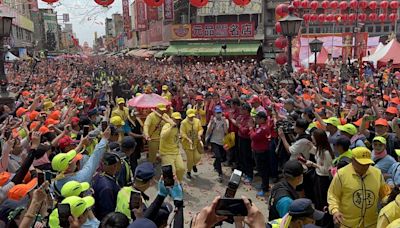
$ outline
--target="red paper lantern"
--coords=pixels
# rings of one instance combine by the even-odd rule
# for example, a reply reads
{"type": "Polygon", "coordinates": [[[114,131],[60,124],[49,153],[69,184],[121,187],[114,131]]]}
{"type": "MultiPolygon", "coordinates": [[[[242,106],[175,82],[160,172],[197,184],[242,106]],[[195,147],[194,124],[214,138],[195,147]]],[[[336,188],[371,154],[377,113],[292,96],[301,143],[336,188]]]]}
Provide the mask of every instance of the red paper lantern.
{"type": "Polygon", "coordinates": [[[95,0],[95,2],[99,5],[104,6],[102,7],[107,7],[111,5],[113,2],[114,4],[114,0],[95,0]]]}
{"type": "Polygon", "coordinates": [[[318,8],[319,4],[319,2],[317,1],[312,1],[310,4],[310,8],[314,10],[316,10],[318,8]]]}
{"type": "Polygon", "coordinates": [[[326,20],[325,15],[326,14],[321,14],[319,15],[318,16],[318,21],[321,23],[325,22],[325,18],[326,20]]]}
{"type": "Polygon", "coordinates": [[[164,0],[144,0],[145,3],[151,7],[157,7],[161,6],[164,2],[164,0]]]}
{"type": "Polygon", "coordinates": [[[309,1],[307,0],[303,0],[301,3],[301,7],[305,9],[309,8],[309,1]]]}
{"type": "Polygon", "coordinates": [[[376,1],[372,1],[370,2],[369,3],[369,8],[373,10],[377,9],[377,2],[376,1]]]}
{"type": "Polygon", "coordinates": [[[325,9],[329,8],[329,4],[330,6],[329,1],[325,0],[321,2],[321,6],[324,10],[325,9]]]}
{"type": "Polygon", "coordinates": [[[349,15],[348,20],[352,22],[356,20],[357,16],[356,14],[352,13],[350,14],[349,15]]]}
{"type": "Polygon", "coordinates": [[[368,6],[368,2],[363,0],[364,1],[360,1],[359,3],[359,7],[363,10],[365,10],[368,6]]]}
{"type": "Polygon", "coordinates": [[[281,53],[277,55],[276,59],[276,63],[280,64],[281,65],[285,64],[287,62],[287,58],[286,54],[282,53],[281,53]]]}
{"type": "Polygon", "coordinates": [[[233,2],[237,5],[241,6],[245,6],[249,4],[251,1],[252,0],[233,0],[233,2]]]}
{"type": "Polygon", "coordinates": [[[389,5],[390,5],[390,8],[395,10],[396,9],[399,7],[399,2],[397,1],[391,1],[389,5]]]}
{"type": "Polygon", "coordinates": [[[318,15],[314,14],[311,14],[310,17],[310,21],[315,22],[318,20],[318,15]]]}
{"type": "Polygon", "coordinates": [[[339,4],[339,8],[342,10],[346,10],[348,7],[348,3],[345,1],[341,1],[339,4]]]}
{"type": "Polygon", "coordinates": [[[379,14],[378,19],[380,20],[378,21],[385,22],[386,20],[386,14],[379,14]]]}
{"type": "Polygon", "coordinates": [[[342,20],[341,14],[335,14],[334,17],[334,21],[337,23],[341,22],[342,20]]]}
{"type": "Polygon", "coordinates": [[[335,16],[332,14],[328,14],[325,19],[326,19],[327,22],[333,22],[335,20],[335,16]]]}
{"type": "Polygon", "coordinates": [[[360,21],[366,21],[367,19],[367,15],[365,13],[361,13],[361,15],[360,13],[358,17],[360,21]]]}
{"type": "Polygon", "coordinates": [[[331,2],[330,3],[330,8],[335,9],[337,9],[339,5],[338,1],[333,1],[331,2]]]}
{"type": "Polygon", "coordinates": [[[60,0],[42,0],[42,1],[47,3],[50,4],[58,2],[60,0]]]}
{"type": "Polygon", "coordinates": [[[392,13],[389,15],[389,19],[392,23],[396,22],[397,18],[397,14],[396,13],[392,13]]]}
{"type": "Polygon", "coordinates": [[[190,0],[190,4],[193,6],[198,7],[196,8],[201,8],[207,5],[208,4],[208,0],[190,0]]]}
{"type": "Polygon", "coordinates": [[[305,22],[309,22],[310,20],[310,14],[307,14],[307,13],[303,15],[303,18],[305,22]]]}
{"type": "Polygon", "coordinates": [[[275,25],[275,29],[277,33],[281,33],[282,31],[282,30],[281,26],[279,22],[276,22],[275,25]]]}
{"type": "Polygon", "coordinates": [[[352,9],[357,9],[358,5],[358,1],[356,0],[351,0],[349,4],[349,7],[352,9]]]}
{"type": "Polygon", "coordinates": [[[346,22],[348,21],[349,17],[349,15],[347,14],[341,14],[341,21],[346,22]]]}
{"type": "Polygon", "coordinates": [[[389,2],[387,1],[381,1],[380,4],[380,8],[385,9],[387,9],[389,6],[389,2]]]}
{"type": "Polygon", "coordinates": [[[293,1],[293,5],[295,8],[299,8],[301,4],[301,1],[299,0],[295,0],[293,1]]]}
{"type": "Polygon", "coordinates": [[[275,14],[281,17],[284,17],[288,15],[288,5],[284,4],[280,4],[276,7],[275,12],[275,14]]]}
{"type": "Polygon", "coordinates": [[[373,21],[371,22],[376,21],[377,21],[378,17],[379,16],[375,13],[370,13],[368,16],[369,21],[373,21]]]}
{"type": "Polygon", "coordinates": [[[282,36],[280,37],[278,37],[275,41],[275,46],[280,49],[284,49],[288,44],[288,42],[286,38],[282,36]]]}

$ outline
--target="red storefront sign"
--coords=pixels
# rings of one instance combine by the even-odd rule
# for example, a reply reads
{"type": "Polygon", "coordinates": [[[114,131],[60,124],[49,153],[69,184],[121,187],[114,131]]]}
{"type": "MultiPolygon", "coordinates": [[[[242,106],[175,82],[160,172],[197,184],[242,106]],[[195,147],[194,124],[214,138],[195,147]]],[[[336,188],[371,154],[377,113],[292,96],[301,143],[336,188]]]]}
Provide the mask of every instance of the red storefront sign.
{"type": "Polygon", "coordinates": [[[146,6],[145,2],[142,0],[137,0],[136,3],[136,29],[139,31],[143,31],[147,29],[147,21],[146,6]]]}
{"type": "Polygon", "coordinates": [[[230,39],[247,38],[253,38],[255,34],[255,26],[254,22],[233,22],[231,23],[196,23],[192,24],[192,38],[196,39],[200,39],[204,38],[209,39],[232,38],[230,39]]]}
{"type": "Polygon", "coordinates": [[[174,19],[174,0],[165,0],[164,3],[164,20],[167,21],[173,21],[174,19]]]}
{"type": "Polygon", "coordinates": [[[128,39],[128,40],[131,39],[131,20],[129,12],[129,0],[122,0],[123,13],[123,17],[124,31],[125,32],[128,39]]]}

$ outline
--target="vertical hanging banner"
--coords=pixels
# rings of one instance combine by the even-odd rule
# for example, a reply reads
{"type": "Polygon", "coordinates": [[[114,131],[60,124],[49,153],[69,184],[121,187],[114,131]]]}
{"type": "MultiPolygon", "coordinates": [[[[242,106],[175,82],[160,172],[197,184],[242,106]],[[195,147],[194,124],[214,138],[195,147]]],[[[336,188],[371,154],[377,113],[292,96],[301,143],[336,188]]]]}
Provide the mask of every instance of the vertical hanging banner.
{"type": "Polygon", "coordinates": [[[164,3],[164,20],[167,21],[173,21],[174,19],[174,0],[165,0],[164,3]]]}
{"type": "Polygon", "coordinates": [[[158,20],[158,7],[153,7],[146,5],[147,9],[147,18],[149,21],[158,20]]]}
{"type": "Polygon", "coordinates": [[[139,31],[145,31],[147,28],[147,22],[146,5],[144,1],[142,0],[136,0],[136,29],[139,31]]]}
{"type": "Polygon", "coordinates": [[[129,0],[122,0],[123,16],[124,31],[126,34],[128,40],[131,39],[131,20],[129,12],[129,0]]]}
{"type": "Polygon", "coordinates": [[[38,0],[28,0],[28,2],[31,6],[31,11],[33,12],[37,12],[39,11],[38,6],[38,0]]]}

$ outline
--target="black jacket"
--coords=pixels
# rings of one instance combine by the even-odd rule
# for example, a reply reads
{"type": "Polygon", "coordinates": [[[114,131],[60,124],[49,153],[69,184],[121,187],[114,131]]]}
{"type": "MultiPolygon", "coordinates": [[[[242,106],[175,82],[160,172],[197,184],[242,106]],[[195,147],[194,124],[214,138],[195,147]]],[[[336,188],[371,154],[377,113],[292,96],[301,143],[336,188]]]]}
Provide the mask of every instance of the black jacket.
{"type": "Polygon", "coordinates": [[[299,196],[294,188],[285,180],[283,180],[275,185],[272,189],[269,201],[269,221],[280,218],[280,216],[276,208],[277,203],[281,198],[285,197],[289,197],[294,200],[299,198],[299,196]]]}

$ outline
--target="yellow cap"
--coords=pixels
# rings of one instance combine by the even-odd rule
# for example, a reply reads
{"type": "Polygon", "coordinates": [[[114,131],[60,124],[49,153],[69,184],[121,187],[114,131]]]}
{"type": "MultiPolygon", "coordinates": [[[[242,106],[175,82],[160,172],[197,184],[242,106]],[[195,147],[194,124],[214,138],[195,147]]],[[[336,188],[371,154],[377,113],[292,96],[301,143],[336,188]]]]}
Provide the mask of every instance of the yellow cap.
{"type": "Polygon", "coordinates": [[[396,155],[400,157],[400,149],[395,149],[395,153],[398,154],[396,155]]]}
{"type": "Polygon", "coordinates": [[[62,201],[62,204],[70,204],[71,214],[72,215],[77,218],[83,214],[86,210],[94,205],[95,201],[93,197],[91,196],[87,196],[82,198],[77,196],[72,196],[68,197],[62,201]]]}
{"type": "Polygon", "coordinates": [[[75,157],[77,154],[78,153],[74,150],[72,150],[67,153],[60,153],[53,157],[51,164],[53,169],[53,170],[61,172],[66,171],[70,163],[75,157]]]}
{"type": "Polygon", "coordinates": [[[336,117],[331,117],[323,121],[326,122],[324,123],[330,124],[336,127],[340,125],[340,120],[336,117]]]}
{"type": "Polygon", "coordinates": [[[124,126],[125,124],[125,123],[120,116],[115,116],[110,119],[110,123],[115,126],[124,126]]]}
{"type": "Polygon", "coordinates": [[[157,109],[161,110],[162,111],[166,111],[167,109],[165,104],[161,103],[160,103],[158,104],[157,105],[157,109]]]}
{"type": "Polygon", "coordinates": [[[182,118],[180,113],[179,112],[175,112],[171,114],[171,116],[174,120],[175,119],[181,120],[182,118]]]}
{"type": "Polygon", "coordinates": [[[353,136],[353,135],[357,134],[357,128],[352,124],[346,124],[342,126],[338,126],[338,129],[343,132],[345,132],[353,136]]]}
{"type": "Polygon", "coordinates": [[[117,101],[118,106],[120,104],[124,104],[125,102],[124,98],[118,98],[117,101]]]}
{"type": "Polygon", "coordinates": [[[377,136],[373,138],[373,141],[378,141],[383,144],[386,145],[387,142],[385,138],[381,136],[377,136]]]}
{"type": "Polygon", "coordinates": [[[162,88],[163,91],[168,90],[168,86],[167,85],[163,85],[162,88]]]}
{"type": "Polygon", "coordinates": [[[88,190],[90,188],[90,184],[88,182],[84,182],[80,183],[76,181],[70,181],[63,185],[63,186],[61,190],[61,194],[63,197],[78,196],[83,192],[88,190]]]}
{"type": "Polygon", "coordinates": [[[363,165],[374,164],[373,160],[371,158],[371,152],[368,148],[364,147],[358,147],[352,150],[352,157],[359,163],[363,165]]]}
{"type": "Polygon", "coordinates": [[[188,109],[186,112],[187,117],[194,117],[196,115],[196,111],[193,109],[188,109]]]}

